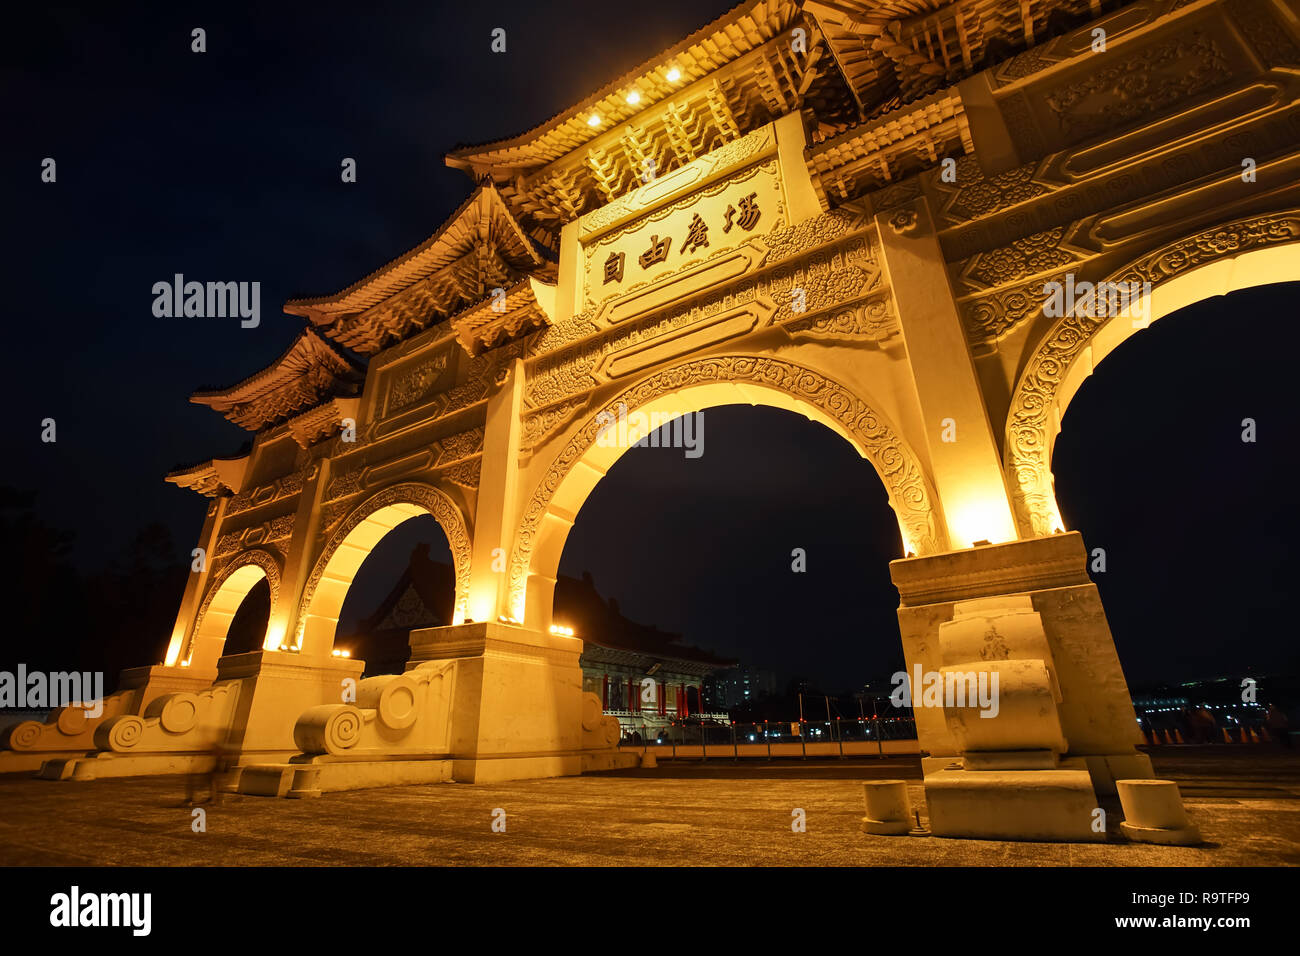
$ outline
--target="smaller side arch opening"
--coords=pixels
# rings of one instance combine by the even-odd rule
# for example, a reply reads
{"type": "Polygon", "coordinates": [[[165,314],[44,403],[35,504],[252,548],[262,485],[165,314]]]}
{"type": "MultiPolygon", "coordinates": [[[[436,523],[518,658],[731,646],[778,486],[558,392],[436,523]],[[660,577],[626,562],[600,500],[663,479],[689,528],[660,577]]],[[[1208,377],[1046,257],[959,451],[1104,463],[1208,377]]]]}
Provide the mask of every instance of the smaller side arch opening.
{"type": "Polygon", "coordinates": [[[227,645],[233,631],[240,652],[254,650],[269,643],[268,622],[279,592],[280,570],[274,559],[266,552],[256,551],[242,556],[220,573],[199,610],[191,638],[175,663],[199,669],[214,669],[221,656],[235,651],[227,645]],[[259,584],[264,585],[264,596],[250,595],[259,584]],[[265,617],[260,613],[265,607],[265,617]]]}

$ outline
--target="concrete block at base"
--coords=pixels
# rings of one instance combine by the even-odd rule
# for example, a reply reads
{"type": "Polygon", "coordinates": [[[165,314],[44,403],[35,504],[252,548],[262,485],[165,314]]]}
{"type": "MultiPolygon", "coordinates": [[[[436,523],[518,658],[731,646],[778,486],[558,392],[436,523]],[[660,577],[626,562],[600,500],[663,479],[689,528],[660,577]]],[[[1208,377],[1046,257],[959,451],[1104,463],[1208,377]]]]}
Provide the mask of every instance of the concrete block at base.
{"type": "Polygon", "coordinates": [[[39,774],[46,762],[53,760],[69,760],[86,756],[89,751],[67,752],[53,752],[49,751],[35,752],[0,751],[0,774],[39,774]]]}
{"type": "Polygon", "coordinates": [[[85,781],[103,779],[212,772],[217,761],[210,752],[194,754],[175,753],[167,754],[122,754],[105,752],[81,758],[47,761],[40,773],[41,779],[85,781]]]}
{"type": "Polygon", "coordinates": [[[398,757],[354,758],[321,755],[313,757],[297,757],[289,763],[256,765],[243,768],[237,792],[247,795],[299,799],[316,797],[325,793],[399,786],[452,783],[452,759],[445,757],[398,757]]]}
{"type": "Polygon", "coordinates": [[[282,797],[287,795],[292,786],[295,768],[285,765],[283,766],[251,766],[243,768],[239,778],[238,793],[246,795],[259,796],[282,797]]]}
{"type": "Polygon", "coordinates": [[[979,771],[944,770],[926,776],[924,782],[931,832],[936,836],[991,839],[1074,842],[1104,842],[1106,833],[1092,830],[1097,801],[1088,772],[1080,770],[979,771]]]}
{"type": "Polygon", "coordinates": [[[291,799],[316,798],[322,796],[322,791],[319,787],[320,769],[315,767],[301,767],[294,772],[290,788],[286,796],[291,799]]]}
{"type": "Polygon", "coordinates": [[[67,758],[47,759],[42,765],[37,773],[38,779],[55,780],[65,780],[72,779],[73,772],[80,757],[67,758]]]}
{"type": "Polygon", "coordinates": [[[1201,842],[1200,830],[1187,819],[1177,784],[1172,781],[1153,779],[1116,780],[1116,785],[1125,819],[1121,824],[1121,832],[1132,841],[1164,845],[1193,845],[1201,842]]]}
{"type": "Polygon", "coordinates": [[[879,835],[904,835],[911,831],[912,825],[906,781],[901,780],[864,781],[864,794],[866,815],[862,820],[863,832],[879,835]]]}

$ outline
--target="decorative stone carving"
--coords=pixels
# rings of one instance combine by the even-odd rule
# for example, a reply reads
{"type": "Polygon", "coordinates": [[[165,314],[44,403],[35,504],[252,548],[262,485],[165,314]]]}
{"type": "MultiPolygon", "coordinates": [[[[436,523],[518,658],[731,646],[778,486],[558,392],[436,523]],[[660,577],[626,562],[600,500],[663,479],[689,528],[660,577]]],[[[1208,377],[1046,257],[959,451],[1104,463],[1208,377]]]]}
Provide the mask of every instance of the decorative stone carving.
{"type": "Polygon", "coordinates": [[[360,484],[362,472],[362,468],[358,467],[350,470],[341,472],[331,477],[326,489],[324,500],[331,501],[358,493],[362,489],[360,484]]]}
{"type": "Polygon", "coordinates": [[[873,230],[853,234],[836,242],[824,244],[825,236],[844,236],[852,224],[864,221],[859,210],[817,217],[823,229],[788,230],[763,238],[764,244],[774,240],[791,261],[774,260],[769,251],[768,264],[779,264],[727,286],[727,291],[699,297],[679,307],[660,311],[536,360],[525,389],[525,403],[531,408],[545,407],[586,393],[606,380],[598,372],[606,355],[664,336],[747,302],[769,299],[777,306],[772,322],[783,322],[792,317],[801,320],[823,310],[844,307],[854,299],[875,290],[881,281],[873,230]],[[793,313],[792,289],[802,289],[805,313],[793,313]],[[800,258],[796,250],[805,245],[815,248],[814,254],[800,258]]]}
{"type": "Polygon", "coordinates": [[[586,404],[585,400],[579,399],[564,402],[524,417],[521,439],[522,450],[530,450],[563,424],[567,422],[586,404]]]}
{"type": "Polygon", "coordinates": [[[479,427],[449,435],[439,440],[437,444],[440,450],[436,461],[438,465],[449,464],[460,460],[482,451],[485,434],[483,427],[479,427]]]}
{"type": "Polygon", "coordinates": [[[1016,239],[1008,246],[978,254],[966,262],[960,273],[963,283],[973,289],[994,288],[1027,276],[1044,273],[1082,260],[1085,255],[1069,246],[1066,227],[1058,227],[1016,239]]]}
{"type": "Polygon", "coordinates": [[[918,218],[916,212],[911,209],[902,209],[892,214],[888,220],[889,227],[897,234],[908,235],[916,231],[918,224],[918,218]]]}
{"type": "Polygon", "coordinates": [[[788,322],[784,326],[785,330],[796,338],[807,338],[820,341],[863,342],[881,345],[901,334],[901,327],[894,312],[892,297],[887,292],[861,303],[838,310],[821,312],[788,322]]]}
{"type": "Polygon", "coordinates": [[[447,481],[465,488],[477,488],[480,482],[481,458],[474,458],[459,463],[441,472],[440,477],[447,481]]]}
{"type": "MultiPolygon", "coordinates": [[[[1109,320],[1103,317],[1073,314],[1058,319],[1030,355],[1011,398],[1005,445],[1007,478],[1018,522],[1024,534],[1045,535],[1055,532],[1056,510],[1050,467],[1050,435],[1048,429],[1059,389],[1075,360],[1088,346],[1097,330],[1109,320]]],[[[1150,283],[1153,287],[1187,271],[1245,250],[1300,241],[1300,210],[1239,220],[1202,232],[1147,254],[1107,280],[1116,283],[1150,283]]]]}
{"type": "Polygon", "coordinates": [[[1198,29],[1125,57],[1115,65],[1089,71],[1081,79],[1046,93],[1044,100],[1069,139],[1075,141],[1123,126],[1179,101],[1209,90],[1231,76],[1227,60],[1215,39],[1198,29]]]}
{"type": "Polygon", "coordinates": [[[942,181],[937,172],[928,177],[937,193],[947,196],[939,212],[949,223],[959,223],[997,212],[1017,204],[1048,194],[1054,187],[1037,180],[1040,164],[1026,164],[991,177],[986,178],[975,158],[967,156],[956,159],[956,182],[950,184],[942,181]]]}
{"type": "Polygon", "coordinates": [[[1267,66],[1272,67],[1284,65],[1294,66],[1300,59],[1300,50],[1285,27],[1271,14],[1269,5],[1259,3],[1254,0],[1230,0],[1226,5],[1232,19],[1267,66]]]}
{"type": "MultiPolygon", "coordinates": [[[[606,404],[609,409],[624,405],[630,412],[660,394],[676,391],[697,383],[750,381],[774,388],[813,405],[839,422],[861,447],[880,475],[903,530],[906,548],[922,555],[937,552],[947,545],[935,512],[932,492],[914,453],[885,421],[862,400],[837,383],[806,368],[775,358],[732,355],[693,361],[656,373],[629,388],[606,404]]],[[[525,508],[512,557],[510,580],[514,615],[522,620],[524,595],[536,534],[554,493],[574,465],[596,441],[598,425],[594,414],[568,442],[538,485],[525,508]]]]}
{"type": "Polygon", "coordinates": [[[1027,318],[1037,315],[1048,297],[1047,284],[1052,282],[1065,283],[1066,272],[1062,272],[963,302],[961,308],[964,327],[968,340],[972,345],[998,339],[1012,330],[1027,318]]]}
{"type": "Polygon", "coordinates": [[[425,361],[413,365],[394,378],[389,389],[385,414],[390,415],[416,404],[431,394],[435,386],[443,376],[448,364],[449,352],[445,350],[425,361]]]}

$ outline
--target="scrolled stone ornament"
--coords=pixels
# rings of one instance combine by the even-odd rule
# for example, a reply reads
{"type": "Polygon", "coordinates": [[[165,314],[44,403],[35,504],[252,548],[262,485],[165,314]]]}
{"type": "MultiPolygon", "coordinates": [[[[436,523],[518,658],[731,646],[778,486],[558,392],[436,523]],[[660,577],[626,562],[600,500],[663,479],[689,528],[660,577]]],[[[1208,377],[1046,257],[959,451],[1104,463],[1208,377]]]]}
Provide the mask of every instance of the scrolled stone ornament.
{"type": "Polygon", "coordinates": [[[88,723],[88,718],[84,707],[79,705],[60,708],[55,723],[60,733],[67,736],[76,736],[84,731],[88,723]]]}
{"type": "Polygon", "coordinates": [[[364,718],[357,707],[347,704],[326,704],[309,708],[299,718],[294,729],[294,742],[304,754],[343,754],[355,746],[360,739],[364,718]]]}
{"type": "Polygon", "coordinates": [[[9,728],[7,736],[0,736],[0,747],[19,752],[33,750],[41,737],[43,725],[39,722],[28,720],[9,728]]]}
{"type": "Polygon", "coordinates": [[[403,675],[384,675],[363,680],[358,687],[357,704],[359,708],[376,710],[381,725],[392,730],[406,730],[414,724],[418,716],[418,696],[416,682],[403,675]]]}
{"type": "Polygon", "coordinates": [[[103,722],[94,732],[94,745],[99,750],[119,753],[131,751],[142,739],[145,729],[145,721],[142,717],[134,715],[120,715],[103,722]]]}
{"type": "Polygon", "coordinates": [[[175,693],[158,698],[151,702],[146,710],[146,717],[157,717],[163,730],[170,734],[180,735],[188,732],[196,726],[198,721],[198,698],[192,693],[175,693]]]}

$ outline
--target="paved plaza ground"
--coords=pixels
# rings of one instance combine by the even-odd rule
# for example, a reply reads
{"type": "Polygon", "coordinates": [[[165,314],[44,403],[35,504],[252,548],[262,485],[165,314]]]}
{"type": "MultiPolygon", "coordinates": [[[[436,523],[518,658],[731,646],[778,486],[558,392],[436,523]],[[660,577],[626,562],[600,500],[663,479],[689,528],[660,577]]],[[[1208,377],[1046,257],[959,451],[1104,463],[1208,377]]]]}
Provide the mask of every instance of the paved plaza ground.
{"type": "Polygon", "coordinates": [[[145,778],[88,782],[52,782],[11,775],[0,777],[0,865],[245,865],[907,865],[1264,866],[1300,864],[1300,754],[1227,747],[1156,749],[1152,755],[1159,775],[1178,781],[1191,817],[1208,843],[1196,848],[1132,845],[1113,834],[1106,844],[1038,844],[864,835],[859,828],[863,807],[861,780],[893,777],[909,779],[913,806],[926,816],[917,757],[841,761],[710,761],[665,763],[657,769],[491,785],[418,786],[331,794],[309,801],[232,796],[207,811],[207,833],[193,833],[183,777],[145,778]],[[807,833],[791,832],[792,810],[806,811],[807,833]],[[492,832],[493,812],[505,810],[506,832],[492,832]]]}

